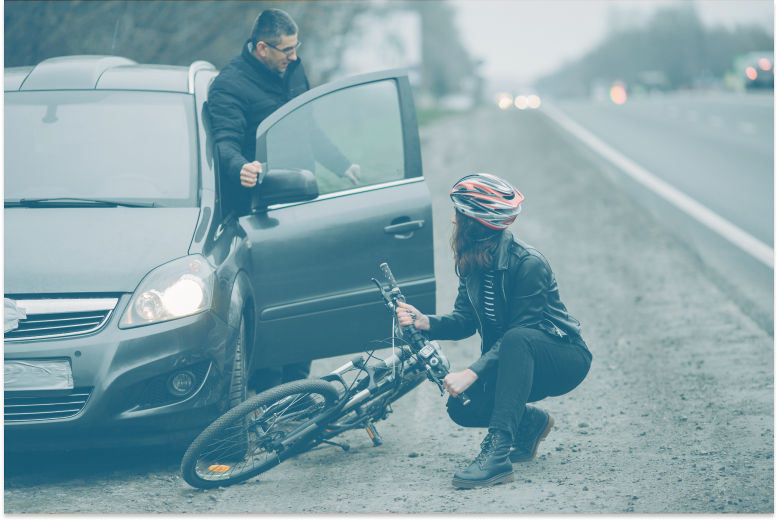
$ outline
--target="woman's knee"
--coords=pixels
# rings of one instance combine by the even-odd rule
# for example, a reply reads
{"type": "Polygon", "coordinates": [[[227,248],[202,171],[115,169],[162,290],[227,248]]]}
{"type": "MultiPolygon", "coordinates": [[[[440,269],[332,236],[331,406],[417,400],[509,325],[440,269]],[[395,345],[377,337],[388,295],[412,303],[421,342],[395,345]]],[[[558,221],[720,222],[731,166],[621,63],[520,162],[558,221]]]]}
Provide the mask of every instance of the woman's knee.
{"type": "Polygon", "coordinates": [[[500,349],[500,353],[510,351],[517,352],[515,351],[532,352],[532,338],[536,331],[526,328],[512,328],[503,337],[500,349]]]}
{"type": "Polygon", "coordinates": [[[480,414],[472,408],[469,410],[457,401],[450,398],[447,404],[447,412],[451,420],[458,425],[464,427],[488,427],[488,418],[482,418],[480,414]]]}

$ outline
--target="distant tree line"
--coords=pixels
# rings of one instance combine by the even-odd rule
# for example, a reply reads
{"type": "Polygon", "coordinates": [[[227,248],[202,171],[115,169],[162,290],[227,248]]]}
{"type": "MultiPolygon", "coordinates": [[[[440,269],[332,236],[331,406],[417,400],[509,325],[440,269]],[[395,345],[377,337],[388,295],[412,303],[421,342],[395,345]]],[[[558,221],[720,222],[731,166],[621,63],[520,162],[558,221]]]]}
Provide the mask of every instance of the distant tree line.
{"type": "Polygon", "coordinates": [[[33,65],[52,57],[83,54],[115,55],[127,57],[140,63],[179,65],[187,66],[198,60],[207,60],[222,69],[240,51],[256,17],[262,10],[272,7],[283,9],[293,17],[299,28],[299,37],[303,44],[300,51],[310,82],[314,86],[325,83],[340,66],[344,47],[353,31],[356,16],[367,9],[409,9],[418,11],[422,18],[423,89],[438,96],[457,91],[462,78],[473,75],[476,64],[467,55],[454,28],[452,7],[445,2],[388,2],[376,4],[357,1],[15,1],[4,3],[5,44],[4,51],[5,67],[33,65]]]}
{"type": "Polygon", "coordinates": [[[294,18],[299,27],[308,75],[313,84],[325,83],[329,75],[339,67],[344,35],[350,32],[354,17],[367,7],[367,3],[325,1],[305,2],[258,1],[254,2],[230,1],[211,2],[189,1],[20,1],[5,3],[4,15],[5,29],[5,67],[32,65],[51,57],[82,54],[119,55],[141,63],[183,65],[187,66],[196,60],[207,60],[220,69],[239,53],[259,12],[270,7],[282,8],[294,18]]]}
{"type": "Polygon", "coordinates": [[[659,9],[645,27],[614,31],[596,48],[575,62],[564,65],[560,70],[537,81],[535,86],[542,92],[558,95],[587,95],[594,82],[622,80],[627,86],[646,83],[648,78],[663,77],[662,88],[673,89],[688,87],[705,78],[719,78],[732,69],[734,57],[739,54],[754,51],[772,51],[775,38],[760,26],[739,26],[731,31],[723,27],[708,28],[702,23],[692,3],[680,8],[659,9]]]}

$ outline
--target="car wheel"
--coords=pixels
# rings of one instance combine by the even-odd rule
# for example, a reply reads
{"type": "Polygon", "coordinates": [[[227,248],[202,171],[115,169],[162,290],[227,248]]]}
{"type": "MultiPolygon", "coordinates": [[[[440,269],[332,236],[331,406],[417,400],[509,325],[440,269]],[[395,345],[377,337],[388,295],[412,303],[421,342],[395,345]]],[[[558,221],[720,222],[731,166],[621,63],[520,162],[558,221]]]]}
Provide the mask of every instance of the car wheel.
{"type": "Polygon", "coordinates": [[[246,333],[245,318],[241,317],[236,345],[235,356],[232,371],[229,395],[229,409],[233,408],[246,400],[247,396],[247,385],[248,381],[247,374],[246,345],[246,333]]]}

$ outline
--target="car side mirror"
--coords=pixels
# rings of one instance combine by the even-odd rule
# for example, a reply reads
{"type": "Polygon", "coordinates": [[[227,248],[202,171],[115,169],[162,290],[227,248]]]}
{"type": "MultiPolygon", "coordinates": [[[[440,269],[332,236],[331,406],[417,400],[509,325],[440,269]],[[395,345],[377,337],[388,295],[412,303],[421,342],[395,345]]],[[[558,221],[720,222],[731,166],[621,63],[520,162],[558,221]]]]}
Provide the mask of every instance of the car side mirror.
{"type": "Polygon", "coordinates": [[[264,176],[260,174],[258,183],[252,191],[252,201],[251,206],[252,212],[265,209],[270,205],[309,201],[315,199],[319,196],[318,184],[313,173],[307,170],[289,169],[270,169],[264,176]]]}

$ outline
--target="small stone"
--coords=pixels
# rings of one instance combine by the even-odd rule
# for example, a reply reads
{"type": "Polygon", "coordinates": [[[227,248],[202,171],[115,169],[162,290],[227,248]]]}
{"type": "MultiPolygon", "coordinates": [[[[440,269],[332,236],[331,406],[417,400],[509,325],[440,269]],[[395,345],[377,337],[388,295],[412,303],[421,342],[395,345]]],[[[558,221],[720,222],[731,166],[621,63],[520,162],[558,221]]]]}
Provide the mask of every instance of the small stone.
{"type": "Polygon", "coordinates": [[[194,496],[193,494],[189,494],[188,497],[189,498],[193,498],[194,496]]]}
{"type": "Polygon", "coordinates": [[[420,455],[416,452],[412,452],[407,456],[410,458],[415,458],[419,456],[420,455]]]}
{"type": "Polygon", "coordinates": [[[632,496],[632,500],[635,500],[639,499],[638,496],[632,496]]]}
{"type": "Polygon", "coordinates": [[[704,429],[700,426],[698,426],[697,425],[696,430],[702,430],[704,429]]]}
{"type": "Polygon", "coordinates": [[[526,483],[530,483],[533,481],[530,479],[526,479],[525,481],[526,483]]]}
{"type": "Polygon", "coordinates": [[[563,449],[564,448],[559,446],[554,449],[557,451],[562,451],[563,449]]]}
{"type": "Polygon", "coordinates": [[[585,486],[581,489],[584,491],[588,491],[589,490],[587,486],[585,486]]]}
{"type": "Polygon", "coordinates": [[[215,502],[219,501],[218,500],[214,495],[209,495],[209,498],[215,502]]]}
{"type": "Polygon", "coordinates": [[[584,422],[580,422],[578,425],[579,428],[585,428],[589,426],[588,423],[584,422]]]}
{"type": "Polygon", "coordinates": [[[643,432],[639,435],[641,436],[645,436],[646,434],[646,432],[643,432]]]}
{"type": "Polygon", "coordinates": [[[549,492],[548,498],[549,497],[554,497],[557,495],[553,492],[549,492]]]}
{"type": "Polygon", "coordinates": [[[687,417],[683,416],[680,419],[680,421],[687,421],[688,419],[687,417]]]}

